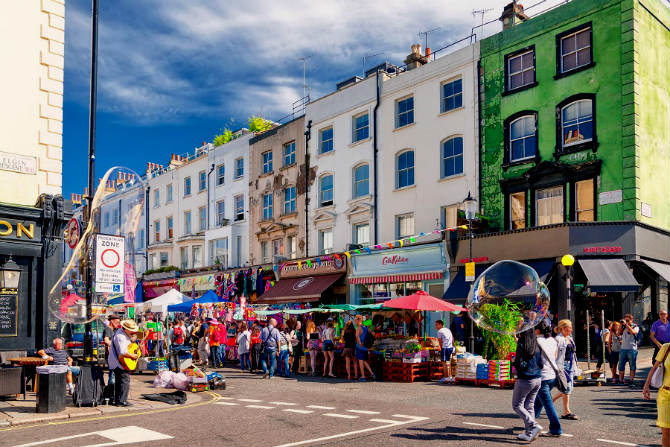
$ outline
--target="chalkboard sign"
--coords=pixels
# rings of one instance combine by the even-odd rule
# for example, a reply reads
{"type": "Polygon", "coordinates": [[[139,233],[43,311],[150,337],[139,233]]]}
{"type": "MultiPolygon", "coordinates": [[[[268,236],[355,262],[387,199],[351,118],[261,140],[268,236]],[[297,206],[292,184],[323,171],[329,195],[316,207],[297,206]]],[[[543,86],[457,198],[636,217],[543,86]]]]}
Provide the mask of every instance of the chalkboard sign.
{"type": "Polygon", "coordinates": [[[0,337],[9,337],[18,335],[18,293],[17,289],[0,289],[0,337]]]}

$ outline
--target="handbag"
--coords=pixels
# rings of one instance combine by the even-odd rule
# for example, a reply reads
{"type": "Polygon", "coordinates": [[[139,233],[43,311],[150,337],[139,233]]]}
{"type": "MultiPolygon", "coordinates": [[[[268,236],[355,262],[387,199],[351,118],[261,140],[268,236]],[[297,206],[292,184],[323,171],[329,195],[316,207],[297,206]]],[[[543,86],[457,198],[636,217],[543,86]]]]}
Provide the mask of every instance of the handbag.
{"type": "Polygon", "coordinates": [[[547,359],[552,367],[556,375],[556,387],[561,393],[565,393],[567,390],[569,385],[564,370],[558,368],[554,361],[550,359],[546,352],[538,342],[538,347],[540,348],[545,359],[547,359]]]}
{"type": "Polygon", "coordinates": [[[670,352],[670,348],[667,349],[662,361],[658,368],[654,372],[652,376],[650,381],[650,385],[655,388],[659,389],[663,386],[664,374],[664,365],[669,352],[670,352]]]}

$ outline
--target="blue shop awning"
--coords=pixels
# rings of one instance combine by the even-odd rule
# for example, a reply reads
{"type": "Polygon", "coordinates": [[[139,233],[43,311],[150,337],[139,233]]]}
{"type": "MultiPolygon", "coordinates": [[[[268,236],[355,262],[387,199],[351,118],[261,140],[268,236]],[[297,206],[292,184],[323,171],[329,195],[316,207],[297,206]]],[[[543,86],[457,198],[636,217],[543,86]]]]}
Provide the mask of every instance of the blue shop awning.
{"type": "Polygon", "coordinates": [[[635,292],[639,290],[640,286],[627,265],[621,258],[610,258],[606,259],[579,259],[578,262],[584,273],[587,279],[587,288],[594,292],[635,292]]]}
{"type": "Polygon", "coordinates": [[[542,260],[538,261],[526,262],[520,261],[531,267],[536,271],[541,281],[547,283],[547,278],[552,269],[555,264],[555,260],[542,260]]]}

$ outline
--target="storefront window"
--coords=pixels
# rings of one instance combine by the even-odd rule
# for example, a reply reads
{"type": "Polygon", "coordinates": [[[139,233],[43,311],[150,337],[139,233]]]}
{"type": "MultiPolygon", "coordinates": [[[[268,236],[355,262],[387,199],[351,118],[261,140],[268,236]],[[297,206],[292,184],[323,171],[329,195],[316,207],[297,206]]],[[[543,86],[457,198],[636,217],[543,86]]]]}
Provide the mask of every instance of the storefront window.
{"type": "Polygon", "coordinates": [[[538,190],[536,193],[536,211],[537,215],[536,220],[536,225],[540,226],[561,223],[564,221],[563,203],[563,186],[554,187],[538,190]]]}
{"type": "Polygon", "coordinates": [[[510,194],[509,201],[510,199],[510,226],[513,230],[525,228],[526,224],[525,220],[526,210],[526,199],[525,192],[519,192],[510,194]]]}
{"type": "Polygon", "coordinates": [[[581,222],[584,221],[589,222],[595,220],[594,205],[594,180],[592,179],[575,182],[576,192],[576,220],[581,222]]]}

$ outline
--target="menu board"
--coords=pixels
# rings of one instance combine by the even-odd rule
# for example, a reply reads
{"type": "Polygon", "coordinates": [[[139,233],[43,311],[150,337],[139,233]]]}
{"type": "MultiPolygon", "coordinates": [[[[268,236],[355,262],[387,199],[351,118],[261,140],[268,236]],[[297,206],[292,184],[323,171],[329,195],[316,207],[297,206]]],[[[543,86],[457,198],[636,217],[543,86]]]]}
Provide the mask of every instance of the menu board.
{"type": "Polygon", "coordinates": [[[0,337],[9,337],[18,335],[18,293],[17,289],[10,289],[2,288],[0,291],[0,337]]]}

